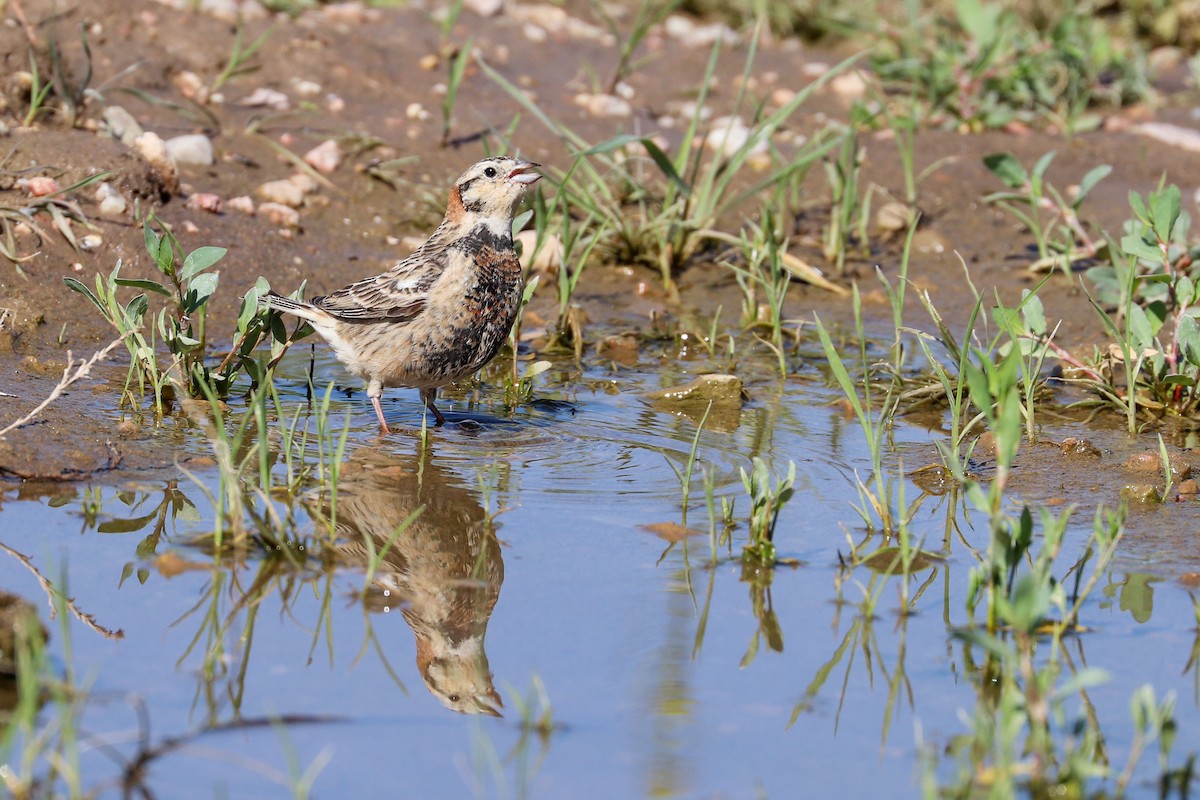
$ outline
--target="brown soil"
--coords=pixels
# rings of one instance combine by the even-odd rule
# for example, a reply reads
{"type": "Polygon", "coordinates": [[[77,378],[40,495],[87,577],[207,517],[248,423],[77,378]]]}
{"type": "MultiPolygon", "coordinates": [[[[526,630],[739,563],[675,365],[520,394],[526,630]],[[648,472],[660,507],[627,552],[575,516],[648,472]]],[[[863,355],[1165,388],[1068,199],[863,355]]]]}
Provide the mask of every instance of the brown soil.
{"type": "MultiPolygon", "coordinates": [[[[274,25],[271,36],[249,63],[255,68],[222,86],[223,101],[197,106],[180,89],[189,71],[209,85],[221,72],[234,46],[235,22],[149,0],[9,0],[0,36],[4,75],[0,117],[9,130],[1,140],[0,206],[19,208],[29,201],[17,178],[51,175],[64,185],[104,170],[139,214],[152,211],[175,231],[186,250],[206,244],[228,247],[209,329],[228,332],[243,289],[262,274],[284,291],[307,279],[313,295],[370,274],[405,254],[404,236],[426,234],[440,218],[444,195],[454,175],[498,143],[487,131],[505,129],[520,109],[473,65],[459,93],[453,132],[465,144],[442,148],[438,83],[445,81],[446,60],[427,70],[421,60],[438,54],[439,28],[426,12],[408,9],[365,10],[347,6],[245,22],[246,44],[274,25]],[[187,206],[189,195],[211,192],[227,200],[297,171],[270,141],[301,154],[328,138],[340,138],[348,157],[301,209],[299,230],[282,230],[264,218],[229,210],[216,214],[187,206]],[[121,105],[164,140],[185,133],[207,133],[217,152],[213,167],[182,167],[178,189],[134,151],[109,137],[101,121],[105,105],[121,105]],[[78,84],[87,68],[78,32],[88,30],[93,92],[71,125],[56,95],[28,129],[20,125],[30,105],[20,75],[36,52],[43,79],[52,69],[45,45],[57,42],[70,80],[78,84]],[[292,102],[288,113],[245,107],[238,102],[263,87],[286,93],[292,102]],[[388,186],[365,172],[371,162],[411,156],[388,186]],[[408,113],[415,102],[432,115],[422,122],[408,113]],[[296,82],[306,80],[320,87],[306,96],[296,82]]],[[[951,320],[961,320],[970,304],[955,251],[962,254],[976,286],[1011,299],[1035,280],[1024,271],[1030,238],[1010,217],[980,201],[982,194],[1001,188],[980,163],[983,153],[1013,150],[1027,165],[1049,149],[1060,151],[1049,178],[1062,187],[1077,181],[1090,167],[1107,162],[1116,168],[1088,202],[1090,214],[1112,229],[1127,216],[1126,193],[1196,173],[1200,157],[1119,131],[1066,138],[1045,133],[978,135],[928,131],[919,138],[916,168],[953,156],[919,188],[926,221],[912,267],[913,280],[951,320]]],[[[0,386],[0,428],[48,395],[70,355],[89,355],[114,335],[85,299],[63,287],[64,275],[85,281],[123,261],[125,275],[153,277],[135,218],[100,219],[91,187],[73,195],[103,245],[91,252],[75,251],[41,214],[45,239],[18,230],[12,243],[23,263],[0,262],[0,386]]],[[[545,41],[531,41],[516,14],[480,17],[465,11],[450,36],[454,43],[472,42],[482,57],[535,96],[546,112],[596,142],[621,131],[657,132],[656,119],[702,75],[708,49],[652,35],[643,49],[653,58],[632,76],[634,116],[618,120],[590,117],[572,99],[613,68],[618,53],[610,43],[551,30],[545,41]]],[[[32,423],[0,439],[0,475],[68,479],[104,469],[170,466],[181,422],[129,426],[121,421],[115,397],[125,370],[116,364],[76,386],[32,423]]],[[[648,325],[651,311],[665,306],[655,273],[639,268],[599,270],[584,279],[580,294],[597,326],[648,325]]],[[[811,62],[836,63],[838,54],[810,52],[787,43],[767,42],[757,64],[755,92],[765,98],[777,87],[799,89],[811,79],[803,67],[811,62]]],[[[1093,340],[1099,328],[1078,289],[1056,278],[1043,294],[1049,315],[1065,317],[1059,340],[1069,345],[1093,340]]],[[[568,149],[525,113],[512,138],[526,157],[564,170],[572,159],[568,149]]],[[[867,178],[898,194],[903,184],[892,141],[879,136],[865,140],[867,178]]],[[[714,290],[711,270],[695,269],[681,275],[685,305],[737,307],[727,280],[714,290]]],[[[826,88],[789,125],[797,133],[811,134],[848,107],[847,99],[826,88]]],[[[727,110],[746,52],[740,46],[724,54],[712,103],[719,114],[727,110]]],[[[844,319],[849,305],[805,286],[795,291],[797,317],[819,305],[824,316],[844,319]]],[[[857,266],[872,314],[888,317],[867,265],[857,266]]],[[[877,255],[884,272],[895,273],[900,253],[895,242],[877,255]]],[[[813,181],[814,200],[824,198],[823,184],[813,181]]],[[[680,137],[679,127],[663,131],[673,143],[680,137]]]]}

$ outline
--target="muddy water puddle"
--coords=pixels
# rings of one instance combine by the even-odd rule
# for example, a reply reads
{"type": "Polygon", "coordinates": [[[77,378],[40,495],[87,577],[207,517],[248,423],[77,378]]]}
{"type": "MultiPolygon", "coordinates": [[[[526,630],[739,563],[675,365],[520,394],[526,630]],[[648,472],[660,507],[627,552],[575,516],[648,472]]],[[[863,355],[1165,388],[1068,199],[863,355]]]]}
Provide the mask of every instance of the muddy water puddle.
{"type": "MultiPolygon", "coordinates": [[[[328,493],[305,490],[292,504],[276,495],[277,537],[251,536],[244,547],[213,556],[218,472],[192,464],[194,477],[6,494],[0,513],[9,552],[0,556],[2,587],[39,606],[57,665],[75,670],[88,695],[79,724],[81,772],[105,797],[137,783],[181,798],[290,796],[311,779],[314,796],[517,797],[794,796],[799,775],[815,796],[917,795],[924,747],[949,753],[988,683],[981,649],[953,635],[966,625],[967,576],[988,538],[959,496],[928,494],[905,481],[907,502],[920,501],[913,526],[930,558],[918,563],[908,583],[914,614],[898,615],[900,581],[843,562],[887,544],[865,532],[854,511],[854,476],[871,468],[861,433],[818,380],[770,380],[769,365],[742,365],[751,397],[741,411],[713,419],[700,434],[686,524],[701,534],[681,539],[681,485],[669,462],[684,470],[699,419],[643,400],[641,393],[684,381],[705,365],[612,369],[558,364],[538,379],[534,402],[508,415],[494,388],[450,397],[449,424],[420,445],[420,406],[413,392],[389,391],[385,411],[401,433],[380,442],[364,398],[334,391],[329,419],[338,430],[349,411],[350,428],[339,479],[335,540],[319,534],[314,518],[332,517],[328,493]],[[749,502],[738,473],[757,454],[779,474],[797,463],[796,494],[782,511],[775,541],[786,564],[767,572],[744,569],[739,560],[749,502]],[[35,569],[75,599],[66,635],[48,619],[35,569]],[[734,502],[734,544],[710,547],[708,494],[734,502]],[[873,592],[880,598],[872,613],[861,604],[873,592]]],[[[1131,511],[1126,545],[1084,610],[1088,632],[1063,639],[1066,669],[1103,668],[1111,679],[1084,693],[1114,763],[1123,763],[1132,742],[1128,698],[1143,683],[1176,693],[1179,728],[1195,730],[1199,700],[1188,573],[1200,566],[1179,538],[1195,516],[1178,504],[1131,511]]],[[[1082,549],[1096,501],[1115,503],[1129,439],[1089,429],[1098,454],[1082,468],[1106,477],[1094,487],[1066,488],[1062,447],[1036,446],[1012,485],[1039,503],[1080,502],[1064,546],[1063,570],[1082,549]]],[[[900,418],[888,458],[909,470],[937,460],[933,442],[943,436],[900,418]]],[[[277,380],[286,419],[303,403],[307,358],[287,360],[277,380]]],[[[326,355],[314,368],[318,387],[343,378],[326,355]]],[[[1042,431],[1048,442],[1085,432],[1066,423],[1042,431]]],[[[211,453],[197,430],[180,455],[211,453]]],[[[1154,770],[1143,764],[1131,785],[1141,793],[1154,770]]]]}

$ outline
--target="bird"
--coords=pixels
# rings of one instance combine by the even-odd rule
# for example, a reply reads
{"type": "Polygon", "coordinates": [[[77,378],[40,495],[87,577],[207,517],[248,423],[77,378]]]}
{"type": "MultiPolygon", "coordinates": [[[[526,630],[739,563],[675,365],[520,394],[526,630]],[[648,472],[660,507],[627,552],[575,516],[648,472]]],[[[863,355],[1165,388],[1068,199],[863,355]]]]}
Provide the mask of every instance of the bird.
{"type": "Polygon", "coordinates": [[[407,457],[366,445],[346,457],[334,515],[328,494],[312,494],[302,501],[314,518],[334,521],[338,564],[363,567],[373,573],[370,585],[364,587],[362,602],[367,611],[384,613],[398,609],[414,635],[416,666],[429,692],[447,708],[458,713],[499,717],[504,704],[496,689],[485,646],[487,630],[504,581],[504,561],[495,526],[482,504],[479,492],[435,458],[431,449],[407,457]]]}
{"type": "Polygon", "coordinates": [[[391,433],[382,410],[381,398],[384,387],[417,387],[424,406],[442,426],[446,420],[435,404],[438,388],[471,375],[492,360],[503,346],[520,309],[524,284],[522,269],[514,247],[511,228],[516,208],[527,189],[541,178],[538,164],[515,157],[487,157],[465,170],[450,191],[444,219],[428,239],[410,255],[378,275],[355,282],[306,302],[268,291],[261,300],[267,307],[303,318],[331,345],[337,358],[353,373],[367,380],[367,393],[379,422],[381,437],[391,433]]]}

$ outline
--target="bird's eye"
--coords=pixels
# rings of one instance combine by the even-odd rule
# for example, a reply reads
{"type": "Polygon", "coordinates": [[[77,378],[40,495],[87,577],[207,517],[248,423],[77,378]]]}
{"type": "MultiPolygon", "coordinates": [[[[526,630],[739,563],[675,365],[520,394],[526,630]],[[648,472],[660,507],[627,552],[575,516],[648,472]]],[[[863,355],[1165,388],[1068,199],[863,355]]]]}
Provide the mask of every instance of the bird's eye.
{"type": "Polygon", "coordinates": [[[456,694],[452,694],[448,696],[448,698],[451,702],[457,702],[460,700],[460,696],[456,694]]]}
{"type": "Polygon", "coordinates": [[[484,169],[484,175],[489,178],[494,178],[497,174],[497,170],[493,167],[490,166],[484,169]]]}

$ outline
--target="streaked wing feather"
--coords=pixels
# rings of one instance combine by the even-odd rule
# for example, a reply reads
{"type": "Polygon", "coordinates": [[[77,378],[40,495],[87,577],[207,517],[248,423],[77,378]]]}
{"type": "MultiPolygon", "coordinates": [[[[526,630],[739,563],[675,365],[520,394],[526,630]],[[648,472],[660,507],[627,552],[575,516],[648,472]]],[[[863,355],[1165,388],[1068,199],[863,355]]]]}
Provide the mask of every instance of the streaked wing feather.
{"type": "Polygon", "coordinates": [[[447,255],[445,251],[431,253],[419,251],[382,274],[356,282],[325,296],[314,298],[312,304],[341,320],[348,322],[364,322],[377,321],[404,322],[414,319],[424,309],[430,288],[446,267],[447,255]]]}

